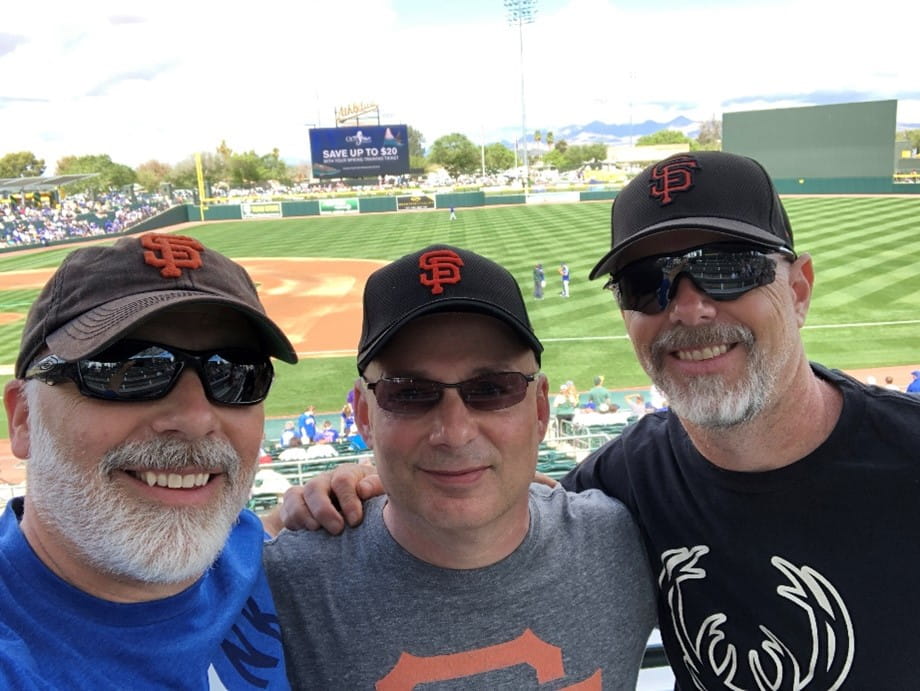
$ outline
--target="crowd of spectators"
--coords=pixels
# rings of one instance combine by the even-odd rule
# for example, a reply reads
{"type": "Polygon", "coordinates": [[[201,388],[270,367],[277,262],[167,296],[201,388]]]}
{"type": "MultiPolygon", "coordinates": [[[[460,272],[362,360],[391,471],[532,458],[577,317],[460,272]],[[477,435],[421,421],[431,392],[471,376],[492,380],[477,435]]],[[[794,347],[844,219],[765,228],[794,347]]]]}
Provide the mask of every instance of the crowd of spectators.
{"type": "Polygon", "coordinates": [[[136,195],[118,192],[113,192],[91,196],[82,194],[65,197],[59,204],[23,205],[18,200],[0,201],[0,247],[23,247],[48,244],[54,241],[118,233],[143,220],[170,207],[173,203],[168,197],[157,194],[136,195]]]}

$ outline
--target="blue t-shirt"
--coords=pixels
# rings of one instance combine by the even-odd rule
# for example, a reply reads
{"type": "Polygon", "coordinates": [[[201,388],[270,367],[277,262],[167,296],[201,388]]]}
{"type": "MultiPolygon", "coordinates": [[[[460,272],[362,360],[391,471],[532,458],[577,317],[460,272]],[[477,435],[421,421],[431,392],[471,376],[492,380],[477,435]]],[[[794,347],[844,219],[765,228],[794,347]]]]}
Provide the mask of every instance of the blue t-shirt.
{"type": "Polygon", "coordinates": [[[265,533],[257,516],[243,510],[217,562],[192,586],[173,597],[142,603],[117,603],[96,598],[63,581],[40,561],[18,527],[24,499],[18,497],[8,504],[0,523],[0,688],[33,689],[130,689],[134,691],[149,689],[288,689],[278,619],[260,560],[265,533]]]}

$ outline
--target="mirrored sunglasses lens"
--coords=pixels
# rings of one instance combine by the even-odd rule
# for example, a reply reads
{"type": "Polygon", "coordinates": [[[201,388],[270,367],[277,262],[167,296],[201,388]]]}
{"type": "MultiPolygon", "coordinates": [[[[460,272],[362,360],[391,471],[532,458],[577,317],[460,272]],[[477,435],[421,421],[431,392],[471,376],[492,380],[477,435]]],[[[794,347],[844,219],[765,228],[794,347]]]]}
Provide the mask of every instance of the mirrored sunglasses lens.
{"type": "Polygon", "coordinates": [[[118,353],[107,352],[93,359],[82,360],[77,363],[83,387],[96,396],[116,400],[130,401],[135,400],[152,400],[162,397],[170,388],[178,372],[181,368],[181,364],[172,353],[161,348],[152,346],[125,357],[120,357],[118,353]]]}
{"type": "Polygon", "coordinates": [[[651,315],[661,313],[673,297],[676,286],[682,276],[687,275],[699,289],[715,300],[727,301],[736,299],[755,288],[767,285],[775,279],[775,262],[769,257],[757,251],[721,251],[705,249],[685,255],[652,258],[635,262],[624,269],[617,282],[618,302],[623,309],[639,311],[651,315]]]}
{"type": "Polygon", "coordinates": [[[271,386],[273,374],[273,369],[268,359],[242,352],[212,354],[203,364],[203,369],[210,395],[215,401],[226,404],[251,404],[265,399],[271,386]]]}

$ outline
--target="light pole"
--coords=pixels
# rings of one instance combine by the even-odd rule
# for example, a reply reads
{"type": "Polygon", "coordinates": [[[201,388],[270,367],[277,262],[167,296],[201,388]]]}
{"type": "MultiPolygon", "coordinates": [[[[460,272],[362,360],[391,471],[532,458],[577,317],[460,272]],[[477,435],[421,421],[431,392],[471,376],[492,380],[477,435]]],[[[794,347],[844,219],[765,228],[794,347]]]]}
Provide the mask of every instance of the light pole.
{"type": "Polygon", "coordinates": [[[523,25],[533,23],[536,12],[537,0],[502,0],[508,13],[508,21],[510,25],[517,25],[519,37],[520,65],[521,97],[521,130],[523,151],[524,181],[524,191],[526,196],[529,183],[529,165],[526,139],[527,135],[526,128],[525,105],[524,68],[523,43],[523,25]]]}

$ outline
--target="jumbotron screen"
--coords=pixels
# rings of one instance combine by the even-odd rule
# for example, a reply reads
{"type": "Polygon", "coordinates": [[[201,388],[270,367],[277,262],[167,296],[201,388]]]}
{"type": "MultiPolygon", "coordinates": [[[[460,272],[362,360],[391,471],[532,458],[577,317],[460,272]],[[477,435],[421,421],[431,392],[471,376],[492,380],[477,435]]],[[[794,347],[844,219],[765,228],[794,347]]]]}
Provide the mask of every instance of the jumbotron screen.
{"type": "Polygon", "coordinates": [[[315,128],[309,130],[313,174],[314,178],[366,177],[384,175],[401,175],[409,172],[408,126],[404,125],[380,125],[328,128],[315,128]]]}

